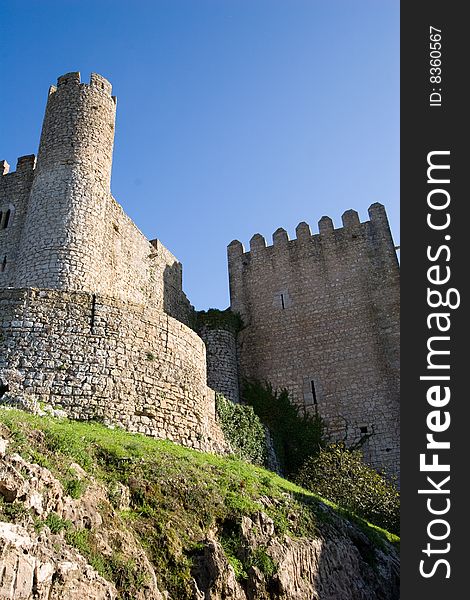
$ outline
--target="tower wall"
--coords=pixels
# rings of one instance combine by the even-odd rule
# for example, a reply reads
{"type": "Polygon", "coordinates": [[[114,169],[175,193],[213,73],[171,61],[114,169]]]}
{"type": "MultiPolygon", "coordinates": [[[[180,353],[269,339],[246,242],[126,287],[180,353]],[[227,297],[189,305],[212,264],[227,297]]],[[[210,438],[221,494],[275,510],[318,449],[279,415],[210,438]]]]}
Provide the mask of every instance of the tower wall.
{"type": "Polygon", "coordinates": [[[24,225],[30,192],[33,182],[35,162],[35,155],[19,157],[15,171],[9,173],[9,165],[4,161],[0,161],[0,288],[13,285],[14,281],[20,241],[24,225]]]}
{"type": "Polygon", "coordinates": [[[235,403],[239,403],[239,386],[236,343],[236,337],[235,333],[227,329],[213,328],[206,325],[201,327],[198,333],[206,345],[207,367],[207,383],[209,387],[222,394],[228,399],[235,403]]]}
{"type": "Polygon", "coordinates": [[[103,230],[110,187],[116,101],[111,95],[111,84],[98,74],[92,74],[90,83],[80,83],[80,73],[69,73],[59,78],[57,87],[50,88],[40,142],[37,164],[19,249],[16,273],[16,286],[75,290],[82,289],[96,290],[102,272],[103,230]]]}
{"type": "Polygon", "coordinates": [[[226,444],[215,417],[215,393],[206,384],[206,360],[204,343],[193,330],[159,310],[109,297],[83,292],[66,292],[59,290],[7,289],[0,291],[1,318],[0,323],[0,393],[5,401],[28,406],[40,402],[62,407],[70,418],[82,420],[94,419],[121,426],[128,430],[171,440],[196,449],[222,452],[226,450],[226,444]]]}
{"type": "Polygon", "coordinates": [[[40,402],[62,406],[71,418],[99,419],[157,437],[167,438],[192,447],[212,451],[225,451],[226,445],[215,419],[215,392],[207,387],[205,346],[199,336],[183,323],[193,323],[193,310],[182,290],[182,264],[157,240],[148,241],[109,192],[114,131],[115,99],[111,95],[111,85],[99,75],[92,74],[89,84],[81,83],[78,72],[58,78],[58,86],[49,92],[36,169],[34,156],[19,158],[17,171],[9,174],[7,162],[0,161],[0,267],[6,255],[6,268],[0,270],[0,396],[14,405],[27,406],[40,402]],[[2,227],[8,210],[8,227],[2,227]]]}
{"type": "Polygon", "coordinates": [[[286,388],[293,402],[311,412],[317,410],[326,421],[333,440],[346,437],[349,444],[371,435],[364,447],[366,459],[376,468],[384,468],[391,474],[398,474],[399,446],[399,268],[385,211],[382,205],[374,204],[369,209],[370,221],[361,224],[356,211],[347,211],[343,216],[343,227],[335,230],[331,219],[324,217],[319,222],[319,234],[312,235],[306,222],[296,227],[297,239],[291,241],[283,229],[275,231],[272,246],[267,246],[263,237],[258,234],[252,237],[248,253],[237,240],[228,246],[231,309],[240,313],[246,326],[239,334],[239,355],[241,376],[269,381],[275,388],[286,388]]]}
{"type": "Polygon", "coordinates": [[[129,301],[153,306],[186,323],[191,323],[193,310],[182,290],[182,265],[158,240],[149,241],[126,214],[110,192],[110,185],[116,100],[111,94],[111,84],[100,75],[92,74],[89,83],[81,83],[79,73],[70,73],[58,78],[57,87],[50,87],[42,131],[36,169],[34,156],[19,158],[17,172],[7,174],[8,166],[3,160],[0,181],[0,211],[12,210],[7,232],[0,227],[0,287],[27,287],[100,293],[129,301]]]}

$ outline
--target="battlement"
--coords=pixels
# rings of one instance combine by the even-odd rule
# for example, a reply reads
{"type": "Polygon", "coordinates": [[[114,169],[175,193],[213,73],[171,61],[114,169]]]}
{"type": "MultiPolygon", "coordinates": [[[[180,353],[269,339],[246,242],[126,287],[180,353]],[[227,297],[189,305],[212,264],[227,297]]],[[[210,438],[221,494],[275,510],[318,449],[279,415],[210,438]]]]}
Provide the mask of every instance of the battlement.
{"type": "Polygon", "coordinates": [[[388,221],[384,206],[379,203],[374,203],[368,208],[369,220],[361,223],[357,211],[350,209],[344,212],[342,216],[342,227],[335,228],[332,219],[324,215],[318,222],[318,233],[312,234],[309,224],[305,222],[300,222],[296,228],[296,238],[290,240],[287,231],[280,227],[272,234],[272,245],[267,245],[265,237],[259,233],[254,234],[250,240],[250,248],[247,252],[239,240],[233,240],[228,247],[229,262],[236,261],[243,256],[247,258],[260,256],[265,252],[279,251],[317,242],[330,242],[336,240],[355,239],[366,232],[370,224],[376,229],[380,229],[389,233],[388,221]]]}
{"type": "Polygon", "coordinates": [[[0,176],[11,175],[18,173],[22,174],[29,173],[33,171],[36,165],[36,157],[33,153],[32,155],[28,155],[22,156],[18,158],[15,171],[10,171],[10,167],[9,163],[5,160],[0,160],[0,176]]]}
{"type": "MultiPolygon", "coordinates": [[[[252,236],[247,251],[239,240],[233,240],[228,247],[228,264],[231,310],[241,315],[244,325],[237,338],[237,357],[240,379],[267,381],[276,389],[286,389],[292,402],[309,414],[318,413],[324,421],[327,433],[334,439],[347,438],[349,444],[357,443],[368,431],[375,434],[364,446],[364,456],[374,467],[398,474],[399,432],[399,273],[397,257],[384,206],[376,202],[368,208],[369,220],[361,221],[357,211],[350,209],[343,213],[341,226],[337,227],[329,216],[320,217],[317,231],[312,232],[308,223],[300,221],[295,230],[295,238],[291,240],[285,228],[279,228],[273,233],[271,246],[259,232],[252,236]]],[[[221,364],[219,351],[217,364],[211,367],[219,389],[222,385],[218,379],[221,364]]],[[[211,340],[208,348],[221,347],[220,340],[211,340]]]]}
{"type": "Polygon", "coordinates": [[[49,96],[59,90],[60,91],[71,89],[79,87],[84,88],[91,88],[99,90],[111,97],[115,104],[117,100],[116,96],[112,96],[112,84],[104,77],[96,73],[91,73],[89,83],[82,83],[80,72],[71,72],[60,76],[57,80],[57,86],[50,86],[49,91],[49,96]]]}

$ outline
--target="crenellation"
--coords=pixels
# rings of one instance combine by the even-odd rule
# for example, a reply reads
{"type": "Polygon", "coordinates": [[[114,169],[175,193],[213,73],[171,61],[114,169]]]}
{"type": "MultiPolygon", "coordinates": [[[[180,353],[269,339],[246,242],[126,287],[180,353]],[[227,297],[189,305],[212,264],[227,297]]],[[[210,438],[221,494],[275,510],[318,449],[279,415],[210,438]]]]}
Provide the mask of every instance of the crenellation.
{"type": "Polygon", "coordinates": [[[359,228],[360,222],[358,212],[352,209],[349,209],[342,214],[342,219],[343,227],[348,228],[359,228]]]}
{"type": "Polygon", "coordinates": [[[243,244],[239,241],[238,240],[234,240],[228,245],[227,249],[229,260],[232,258],[237,258],[243,255],[245,251],[243,244]]]}
{"type": "Polygon", "coordinates": [[[310,227],[306,222],[301,222],[297,225],[296,230],[297,241],[304,242],[311,239],[312,235],[310,227]]]}
{"type": "Polygon", "coordinates": [[[34,170],[36,165],[36,157],[34,154],[22,156],[17,159],[16,172],[26,172],[34,170]]]}
{"type": "Polygon", "coordinates": [[[65,86],[75,85],[79,85],[81,82],[80,72],[69,72],[57,78],[57,88],[59,89],[65,86]]]}
{"type": "Polygon", "coordinates": [[[370,206],[368,210],[370,218],[370,238],[373,242],[377,252],[377,258],[382,257],[386,264],[392,266],[392,272],[395,273],[398,262],[397,256],[385,208],[381,203],[375,203],[370,206]]]}
{"type": "Polygon", "coordinates": [[[370,221],[375,224],[381,224],[387,229],[389,229],[387,216],[386,214],[385,207],[380,203],[377,202],[370,205],[368,209],[368,213],[370,218],[370,221]]]}
{"type": "Polygon", "coordinates": [[[238,337],[238,356],[241,378],[269,381],[276,389],[286,388],[294,403],[308,411],[317,410],[327,423],[329,432],[333,439],[348,438],[348,443],[356,443],[361,437],[361,428],[368,427],[374,434],[367,442],[364,449],[367,460],[379,469],[386,469],[390,475],[399,474],[399,284],[398,264],[384,208],[377,204],[370,207],[371,220],[361,223],[357,211],[349,210],[343,214],[343,227],[335,229],[329,216],[319,220],[320,233],[312,236],[307,223],[301,223],[296,230],[297,239],[289,241],[285,229],[279,228],[273,237],[273,244],[251,261],[252,251],[229,261],[231,308],[241,314],[246,325],[238,337]]]}
{"type": "Polygon", "coordinates": [[[281,248],[285,248],[288,246],[289,238],[288,234],[286,230],[282,228],[278,228],[273,234],[272,236],[273,242],[273,246],[276,247],[281,248]]]}
{"type": "Polygon", "coordinates": [[[26,155],[18,157],[17,160],[16,167],[14,171],[10,171],[10,167],[9,163],[5,160],[0,161],[0,175],[21,175],[31,173],[35,169],[36,163],[36,157],[33,153],[32,155],[26,155]]]}
{"type": "Polygon", "coordinates": [[[91,73],[90,80],[90,86],[95,87],[102,91],[108,95],[112,96],[112,85],[107,79],[100,75],[96,73],[91,73]]]}
{"type": "Polygon", "coordinates": [[[266,247],[266,240],[261,234],[257,233],[258,234],[254,234],[250,240],[250,252],[253,253],[264,250],[266,247]]]}
{"type": "Polygon", "coordinates": [[[318,225],[319,231],[321,235],[326,236],[331,235],[334,231],[334,227],[333,222],[331,218],[327,216],[323,216],[318,222],[318,225]]]}
{"type": "Polygon", "coordinates": [[[373,245],[375,238],[381,238],[382,242],[391,240],[388,221],[383,205],[377,203],[369,207],[370,221],[361,222],[357,211],[351,209],[344,212],[342,216],[342,227],[335,228],[331,217],[323,216],[318,222],[319,233],[312,234],[310,227],[306,222],[301,222],[296,228],[296,238],[290,240],[287,231],[280,227],[273,233],[273,245],[266,245],[265,237],[258,233],[254,234],[250,240],[250,250],[245,252],[243,245],[238,240],[234,240],[228,247],[228,255],[229,263],[235,264],[243,255],[242,265],[248,266],[254,251],[267,250],[266,256],[270,256],[273,248],[291,251],[298,249],[298,244],[308,242],[309,246],[317,252],[323,251],[329,253],[334,248],[333,253],[347,251],[350,244],[359,237],[366,239],[373,245]]]}

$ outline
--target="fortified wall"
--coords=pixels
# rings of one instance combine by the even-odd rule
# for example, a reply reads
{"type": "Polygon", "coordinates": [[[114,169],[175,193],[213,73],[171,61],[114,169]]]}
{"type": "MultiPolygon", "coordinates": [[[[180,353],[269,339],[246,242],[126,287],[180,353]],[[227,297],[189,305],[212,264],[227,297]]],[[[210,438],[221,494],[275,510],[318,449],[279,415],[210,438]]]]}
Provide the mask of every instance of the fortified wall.
{"type": "Polygon", "coordinates": [[[110,187],[116,104],[109,81],[93,73],[89,83],[81,83],[79,72],[61,76],[49,92],[37,159],[32,155],[19,158],[16,170],[10,174],[7,162],[1,161],[0,194],[0,394],[61,405],[72,418],[96,418],[205,450],[221,449],[226,446],[215,420],[215,393],[206,385],[206,360],[204,343],[187,325],[192,319],[193,310],[183,292],[181,263],[157,240],[148,241],[111,195],[110,187]]]}
{"type": "Polygon", "coordinates": [[[343,227],[335,229],[328,216],[319,221],[319,233],[313,236],[306,222],[297,227],[295,240],[289,240],[286,231],[278,228],[269,247],[261,235],[253,235],[248,253],[237,240],[228,246],[231,310],[241,315],[245,326],[242,330],[214,322],[208,312],[199,329],[200,338],[188,325],[194,326],[195,314],[182,289],[182,265],[157,239],[148,241],[112,196],[110,188],[116,105],[109,81],[93,73],[88,84],[81,82],[79,73],[67,73],[50,88],[38,154],[20,157],[13,173],[5,161],[0,161],[0,394],[3,401],[60,405],[71,418],[100,420],[204,450],[224,451],[226,444],[215,417],[215,389],[236,403],[240,400],[239,381],[244,378],[267,380],[277,389],[286,387],[293,401],[308,412],[318,412],[326,421],[331,437],[352,443],[365,440],[366,457],[373,466],[398,475],[399,445],[399,273],[397,259],[385,211],[379,203],[369,207],[370,220],[362,224],[355,210],[343,214],[343,227]]]}
{"type": "Polygon", "coordinates": [[[207,359],[207,382],[210,387],[223,395],[232,402],[236,403],[240,402],[239,370],[237,358],[237,336],[235,331],[229,327],[216,326],[204,324],[198,329],[198,333],[206,345],[207,359]]]}
{"type": "Polygon", "coordinates": [[[365,440],[364,450],[366,459],[375,467],[397,475],[399,471],[399,267],[385,210],[379,203],[369,207],[369,220],[361,224],[357,212],[350,210],[343,214],[343,227],[335,229],[329,216],[319,220],[319,233],[312,235],[309,225],[300,222],[296,230],[297,238],[291,241],[283,228],[274,233],[271,247],[259,233],[252,237],[248,253],[239,241],[233,241],[228,248],[231,309],[241,315],[246,327],[238,334],[238,358],[241,378],[253,378],[271,383],[275,389],[286,388],[295,404],[310,413],[317,411],[324,418],[333,439],[346,439],[349,445],[365,440]]]}

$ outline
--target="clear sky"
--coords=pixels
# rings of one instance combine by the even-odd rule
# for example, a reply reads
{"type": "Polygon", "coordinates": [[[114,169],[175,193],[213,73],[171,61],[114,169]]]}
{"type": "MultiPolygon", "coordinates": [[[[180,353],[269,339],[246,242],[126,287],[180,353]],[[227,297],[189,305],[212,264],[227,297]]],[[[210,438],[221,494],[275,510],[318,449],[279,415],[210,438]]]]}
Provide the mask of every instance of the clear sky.
{"type": "Polygon", "coordinates": [[[386,206],[397,245],[399,240],[399,0],[60,0],[0,1],[1,98],[0,155],[14,167],[18,156],[37,152],[48,87],[67,71],[80,71],[85,82],[93,70],[109,79],[118,98],[116,136],[112,184],[112,193],[148,238],[158,237],[183,263],[184,289],[197,309],[229,306],[226,246],[234,238],[249,246],[250,237],[258,231],[271,243],[271,234],[282,225],[293,239],[298,222],[307,220],[315,234],[320,216],[329,215],[339,228],[343,211],[354,207],[365,221],[369,204],[379,201],[386,206]]]}

